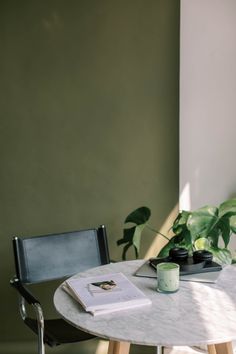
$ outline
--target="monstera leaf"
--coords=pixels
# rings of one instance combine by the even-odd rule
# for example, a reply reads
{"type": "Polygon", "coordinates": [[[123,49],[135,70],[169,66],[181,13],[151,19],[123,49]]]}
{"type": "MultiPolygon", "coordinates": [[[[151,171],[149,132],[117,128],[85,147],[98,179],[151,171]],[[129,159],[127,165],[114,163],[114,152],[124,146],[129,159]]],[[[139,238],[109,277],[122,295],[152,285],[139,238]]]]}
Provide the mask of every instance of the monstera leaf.
{"type": "Polygon", "coordinates": [[[187,222],[187,227],[191,233],[192,243],[199,237],[205,237],[210,239],[212,246],[217,249],[220,238],[222,238],[225,248],[228,246],[232,232],[236,232],[236,221],[235,217],[236,213],[236,199],[230,199],[221,204],[218,208],[210,206],[206,206],[190,213],[187,222]]]}
{"type": "Polygon", "coordinates": [[[210,206],[206,206],[190,213],[187,219],[186,224],[187,227],[190,232],[192,240],[192,244],[194,242],[196,238],[201,237],[206,237],[214,227],[216,224],[218,220],[218,209],[215,207],[210,206]]]}
{"type": "Polygon", "coordinates": [[[209,251],[212,252],[213,256],[213,260],[219,264],[223,265],[224,264],[231,264],[232,262],[232,256],[230,251],[226,248],[219,248],[209,247],[209,251]]]}
{"type": "Polygon", "coordinates": [[[186,225],[188,218],[190,214],[190,212],[186,211],[181,211],[178,215],[173,224],[172,229],[173,231],[176,235],[181,234],[187,230],[187,226],[186,225]]]}
{"type": "Polygon", "coordinates": [[[231,217],[230,218],[230,228],[233,233],[236,233],[236,215],[235,215],[231,217]]]}
{"type": "Polygon", "coordinates": [[[232,198],[221,203],[218,208],[214,206],[207,205],[194,211],[180,211],[172,226],[172,230],[175,234],[170,240],[164,235],[152,228],[147,223],[151,215],[151,210],[147,207],[141,207],[129,214],[125,220],[125,224],[130,223],[136,224],[130,228],[125,228],[124,231],[123,238],[117,241],[118,245],[124,244],[122,259],[125,259],[127,250],[132,246],[134,247],[136,259],[138,258],[140,247],[140,241],[144,228],[147,227],[156,233],[154,234],[160,234],[168,240],[167,244],[162,248],[158,255],[159,256],[166,256],[169,254],[169,250],[174,247],[184,247],[188,249],[190,253],[197,249],[196,246],[200,244],[204,247],[201,249],[207,249],[213,253],[213,258],[217,263],[224,264],[230,264],[232,261],[232,256],[230,250],[227,249],[232,234],[236,234],[236,198],[232,198]],[[223,243],[219,241],[223,241],[224,247],[218,245],[223,243]]]}
{"type": "Polygon", "coordinates": [[[230,217],[234,215],[236,215],[236,198],[234,198],[232,199],[226,200],[226,201],[221,204],[220,203],[219,210],[219,217],[224,217],[222,216],[230,217]]]}
{"type": "MultiPolygon", "coordinates": [[[[184,247],[190,250],[190,253],[196,249],[197,240],[206,240],[204,249],[211,251],[216,262],[222,264],[230,264],[232,260],[231,252],[227,248],[231,236],[236,230],[236,199],[230,199],[221,204],[219,208],[207,205],[194,211],[188,212],[184,211],[180,212],[175,221],[172,228],[175,233],[179,235],[179,239],[174,236],[175,246],[184,247]],[[224,244],[224,248],[218,246],[221,238],[224,244]]],[[[165,249],[160,252],[162,255],[165,249]]],[[[168,244],[164,247],[167,248],[168,244]]]]}
{"type": "Polygon", "coordinates": [[[147,222],[151,216],[151,212],[149,208],[144,206],[137,209],[128,215],[125,220],[125,224],[129,223],[133,223],[137,226],[134,226],[130,228],[124,228],[123,233],[123,238],[117,241],[117,245],[125,244],[124,249],[123,247],[122,259],[125,260],[126,258],[126,254],[129,248],[132,246],[134,247],[136,259],[138,257],[140,249],[140,242],[142,233],[145,227],[147,222]]]}

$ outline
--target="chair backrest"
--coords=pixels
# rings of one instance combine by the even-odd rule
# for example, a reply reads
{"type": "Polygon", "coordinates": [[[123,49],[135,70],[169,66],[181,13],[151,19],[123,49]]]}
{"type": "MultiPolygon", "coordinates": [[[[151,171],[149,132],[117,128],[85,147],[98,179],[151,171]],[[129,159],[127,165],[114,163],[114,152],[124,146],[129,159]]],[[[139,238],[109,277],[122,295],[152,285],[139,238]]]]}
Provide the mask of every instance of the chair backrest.
{"type": "Polygon", "coordinates": [[[23,283],[28,284],[37,283],[67,277],[90,268],[109,263],[109,256],[105,226],[103,225],[96,229],[92,229],[39,236],[23,238],[17,237],[13,237],[13,245],[17,278],[23,283]]]}

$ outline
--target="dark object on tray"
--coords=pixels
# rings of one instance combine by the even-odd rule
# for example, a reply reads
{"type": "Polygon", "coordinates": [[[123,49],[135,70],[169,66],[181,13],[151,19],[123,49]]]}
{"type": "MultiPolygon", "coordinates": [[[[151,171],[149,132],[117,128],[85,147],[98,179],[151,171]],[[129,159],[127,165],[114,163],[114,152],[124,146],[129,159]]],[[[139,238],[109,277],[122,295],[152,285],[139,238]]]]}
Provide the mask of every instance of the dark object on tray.
{"type": "Polygon", "coordinates": [[[172,259],[174,262],[174,260],[179,261],[185,261],[188,257],[188,250],[184,248],[180,248],[176,247],[171,249],[170,248],[169,255],[172,259]]]}
{"type": "Polygon", "coordinates": [[[218,271],[222,269],[221,265],[213,261],[212,260],[213,256],[211,252],[205,250],[201,250],[193,252],[193,256],[188,256],[188,251],[183,248],[179,248],[175,247],[177,248],[172,248],[169,252],[169,256],[162,258],[151,258],[149,262],[150,266],[156,269],[156,265],[163,262],[174,262],[180,265],[180,275],[199,273],[215,271],[218,271]]]}
{"type": "Polygon", "coordinates": [[[206,250],[199,250],[194,252],[193,253],[193,258],[195,262],[201,261],[210,262],[208,263],[212,262],[213,257],[212,253],[206,250]]]}

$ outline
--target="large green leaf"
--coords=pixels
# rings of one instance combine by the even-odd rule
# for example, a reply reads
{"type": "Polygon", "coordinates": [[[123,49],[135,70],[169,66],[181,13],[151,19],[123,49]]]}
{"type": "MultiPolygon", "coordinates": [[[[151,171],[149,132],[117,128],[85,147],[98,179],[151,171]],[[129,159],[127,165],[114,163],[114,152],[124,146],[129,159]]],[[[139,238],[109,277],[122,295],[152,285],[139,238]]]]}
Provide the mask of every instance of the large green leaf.
{"type": "Polygon", "coordinates": [[[232,216],[232,218],[231,216],[229,220],[230,224],[230,228],[233,233],[236,233],[236,216],[232,216]]]}
{"type": "Polygon", "coordinates": [[[189,250],[191,254],[192,250],[192,245],[190,241],[190,234],[188,230],[187,231],[187,232],[179,235],[173,236],[170,240],[160,251],[158,255],[158,257],[165,257],[169,255],[169,252],[171,248],[176,247],[183,247],[189,250]]]}
{"type": "Polygon", "coordinates": [[[219,229],[215,227],[216,228],[211,229],[211,230],[207,236],[207,237],[209,240],[212,247],[216,247],[217,249],[218,245],[218,244],[220,236],[220,231],[219,229]]]}
{"type": "Polygon", "coordinates": [[[170,249],[175,247],[176,245],[175,240],[176,236],[172,237],[170,241],[162,248],[157,256],[158,257],[167,257],[169,255],[169,251],[170,249]]]}
{"type": "Polygon", "coordinates": [[[178,215],[173,224],[172,229],[175,234],[179,234],[186,230],[186,225],[188,218],[190,214],[190,212],[182,210],[178,215]]]}
{"type": "Polygon", "coordinates": [[[206,206],[191,212],[187,220],[187,227],[189,230],[191,234],[192,240],[193,243],[197,237],[207,237],[209,234],[210,230],[214,227],[218,220],[218,208],[211,206],[206,206]]]}
{"type": "Polygon", "coordinates": [[[131,246],[133,246],[135,250],[135,254],[136,258],[138,258],[140,247],[141,236],[144,229],[146,225],[146,223],[149,219],[151,215],[151,212],[149,208],[145,207],[140,207],[128,215],[125,220],[125,224],[130,222],[135,224],[137,225],[130,228],[125,228],[123,231],[123,238],[122,238],[117,241],[117,245],[126,244],[123,249],[122,258],[124,261],[126,258],[126,254],[128,250],[131,246]]]}
{"type": "Polygon", "coordinates": [[[230,217],[231,216],[236,215],[236,198],[232,198],[232,199],[227,200],[224,202],[220,204],[219,209],[219,216],[220,218],[224,216],[230,217]]]}
{"type": "Polygon", "coordinates": [[[228,249],[224,248],[217,248],[211,247],[210,246],[209,251],[213,253],[213,260],[219,264],[222,265],[227,264],[231,264],[232,262],[232,257],[231,253],[228,249]]]}
{"type": "Polygon", "coordinates": [[[140,207],[128,215],[125,220],[125,224],[130,222],[135,224],[137,225],[130,228],[125,228],[123,231],[123,238],[122,238],[117,241],[117,245],[125,244],[123,249],[122,258],[124,261],[126,258],[126,254],[128,250],[131,246],[133,246],[135,250],[135,255],[137,259],[139,254],[140,248],[140,243],[142,232],[146,225],[146,222],[149,220],[151,213],[150,209],[146,207],[140,207]]]}
{"type": "Polygon", "coordinates": [[[231,232],[229,218],[225,216],[218,221],[217,226],[217,227],[220,232],[222,238],[224,242],[226,248],[228,246],[230,239],[231,232]]]}
{"type": "Polygon", "coordinates": [[[125,222],[126,223],[131,222],[137,224],[135,225],[140,225],[146,223],[149,219],[151,215],[151,210],[147,207],[143,206],[145,207],[141,207],[135,210],[126,217],[125,222]]]}
{"type": "Polygon", "coordinates": [[[139,254],[140,248],[141,235],[144,228],[145,228],[145,224],[140,225],[136,226],[135,231],[133,237],[133,244],[136,249],[138,254],[139,254]]]}
{"type": "Polygon", "coordinates": [[[192,239],[190,231],[187,229],[183,231],[181,235],[182,235],[183,240],[180,243],[180,245],[184,245],[185,243],[185,247],[188,249],[192,249],[192,239]]]}

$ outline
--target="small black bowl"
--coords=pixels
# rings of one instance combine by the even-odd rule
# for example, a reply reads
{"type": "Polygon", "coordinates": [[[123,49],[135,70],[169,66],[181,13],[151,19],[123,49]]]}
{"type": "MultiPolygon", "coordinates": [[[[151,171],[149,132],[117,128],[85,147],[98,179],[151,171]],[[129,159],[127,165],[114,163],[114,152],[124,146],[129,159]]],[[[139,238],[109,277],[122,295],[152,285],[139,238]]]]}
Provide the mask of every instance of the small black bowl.
{"type": "Polygon", "coordinates": [[[194,262],[199,263],[197,262],[206,261],[204,262],[208,263],[212,262],[213,256],[214,255],[210,252],[206,250],[197,250],[199,251],[194,251],[193,254],[193,258],[194,262]]]}
{"type": "Polygon", "coordinates": [[[188,250],[184,248],[176,247],[171,249],[170,248],[169,255],[173,261],[183,261],[187,259],[188,257],[188,250]]]}

